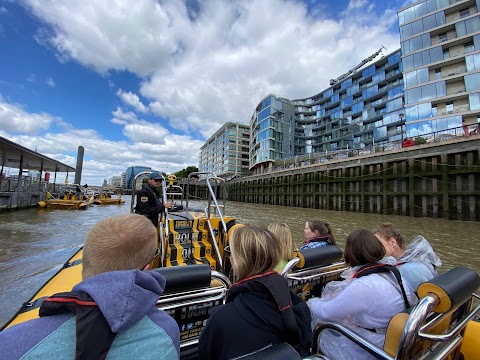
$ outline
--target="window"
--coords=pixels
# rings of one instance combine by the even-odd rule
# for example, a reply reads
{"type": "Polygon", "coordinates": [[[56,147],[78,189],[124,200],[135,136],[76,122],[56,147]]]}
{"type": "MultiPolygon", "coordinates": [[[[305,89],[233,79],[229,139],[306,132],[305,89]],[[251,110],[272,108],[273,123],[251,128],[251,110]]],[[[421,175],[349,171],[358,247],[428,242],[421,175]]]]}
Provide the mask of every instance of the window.
{"type": "Polygon", "coordinates": [[[444,42],[448,40],[447,34],[446,32],[444,33],[439,34],[439,42],[444,42]]]}
{"type": "Polygon", "coordinates": [[[453,104],[453,102],[447,102],[446,105],[446,112],[449,113],[453,113],[454,109],[453,104]]]}
{"type": "Polygon", "coordinates": [[[441,79],[442,77],[441,69],[436,69],[435,72],[435,79],[441,79]]]}
{"type": "Polygon", "coordinates": [[[475,48],[473,42],[469,42],[469,43],[464,44],[464,51],[465,53],[472,52],[476,49],[475,48]]]}
{"type": "Polygon", "coordinates": [[[459,11],[460,17],[461,18],[462,18],[466,17],[470,15],[469,10],[470,9],[466,9],[459,11]]]}
{"type": "Polygon", "coordinates": [[[446,60],[444,59],[449,59],[449,50],[447,49],[443,51],[443,59],[446,60]]]}

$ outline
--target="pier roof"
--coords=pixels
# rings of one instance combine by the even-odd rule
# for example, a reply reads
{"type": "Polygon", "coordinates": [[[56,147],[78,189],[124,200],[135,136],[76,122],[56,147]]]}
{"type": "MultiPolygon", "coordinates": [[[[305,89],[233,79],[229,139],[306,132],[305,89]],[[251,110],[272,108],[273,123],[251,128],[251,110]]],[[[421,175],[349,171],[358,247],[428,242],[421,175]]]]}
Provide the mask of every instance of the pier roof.
{"type": "Polygon", "coordinates": [[[34,151],[15,143],[14,142],[0,136],[0,165],[3,166],[13,168],[19,168],[21,159],[23,158],[22,170],[38,170],[43,169],[43,171],[58,172],[75,172],[75,168],[60,162],[34,151]]]}

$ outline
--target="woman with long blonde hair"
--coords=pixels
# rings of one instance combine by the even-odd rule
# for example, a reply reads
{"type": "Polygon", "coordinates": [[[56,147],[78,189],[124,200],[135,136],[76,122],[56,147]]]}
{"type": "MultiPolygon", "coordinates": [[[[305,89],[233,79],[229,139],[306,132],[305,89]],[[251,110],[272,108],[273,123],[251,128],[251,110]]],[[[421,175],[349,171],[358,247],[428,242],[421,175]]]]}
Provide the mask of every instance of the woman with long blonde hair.
{"type": "Polygon", "coordinates": [[[285,266],[288,261],[292,259],[295,250],[295,246],[290,228],[287,224],[283,223],[273,223],[268,226],[268,230],[274,234],[279,241],[280,249],[280,261],[275,268],[276,271],[281,272],[285,266]]]}
{"type": "Polygon", "coordinates": [[[292,345],[303,357],[308,354],[311,344],[311,315],[305,302],[290,291],[286,280],[277,273],[274,269],[281,259],[281,251],[279,243],[275,236],[269,231],[259,227],[246,225],[233,230],[229,243],[230,257],[234,273],[238,281],[230,288],[225,305],[213,309],[206,326],[202,332],[199,342],[199,359],[228,359],[258,351],[270,345],[286,342],[292,345]]]}

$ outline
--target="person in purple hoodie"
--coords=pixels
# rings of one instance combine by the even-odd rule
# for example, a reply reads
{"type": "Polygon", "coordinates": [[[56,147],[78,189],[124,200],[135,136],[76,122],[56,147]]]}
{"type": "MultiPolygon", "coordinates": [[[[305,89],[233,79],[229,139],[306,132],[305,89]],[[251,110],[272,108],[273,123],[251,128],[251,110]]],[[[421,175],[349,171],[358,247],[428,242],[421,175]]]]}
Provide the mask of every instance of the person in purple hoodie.
{"type": "Polygon", "coordinates": [[[84,243],[82,281],[68,293],[56,294],[44,300],[40,309],[40,317],[11,327],[0,333],[0,350],[3,359],[107,359],[130,359],[152,357],[167,359],[178,359],[180,352],[180,342],[178,325],[173,318],[155,306],[165,287],[165,278],[157,272],[151,271],[151,262],[159,254],[156,243],[156,230],[151,221],[142,215],[130,214],[112,217],[101,221],[91,228],[84,243]]]}

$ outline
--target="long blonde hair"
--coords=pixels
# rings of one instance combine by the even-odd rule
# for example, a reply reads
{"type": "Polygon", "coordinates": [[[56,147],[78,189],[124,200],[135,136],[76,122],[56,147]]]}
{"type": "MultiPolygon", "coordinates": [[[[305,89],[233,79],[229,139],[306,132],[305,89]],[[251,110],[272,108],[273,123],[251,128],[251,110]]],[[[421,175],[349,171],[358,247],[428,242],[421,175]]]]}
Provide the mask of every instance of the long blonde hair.
{"type": "Polygon", "coordinates": [[[246,225],[234,229],[231,236],[230,243],[232,254],[232,264],[238,280],[241,280],[252,276],[261,274],[273,270],[281,260],[279,243],[273,234],[268,230],[255,226],[246,225]]]}
{"type": "Polygon", "coordinates": [[[281,260],[289,260],[293,258],[293,254],[295,250],[295,246],[292,234],[290,229],[288,225],[284,223],[273,223],[268,226],[268,230],[274,234],[278,240],[280,245],[281,260]]]}
{"type": "Polygon", "coordinates": [[[94,225],[88,233],[84,244],[82,264],[83,265],[82,276],[85,279],[101,273],[120,270],[142,269],[153,260],[157,246],[157,233],[155,228],[151,221],[142,215],[134,214],[128,214],[111,217],[103,220],[94,225]]]}

